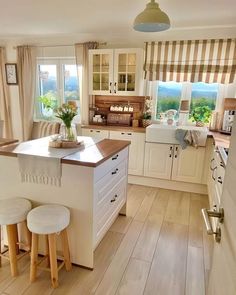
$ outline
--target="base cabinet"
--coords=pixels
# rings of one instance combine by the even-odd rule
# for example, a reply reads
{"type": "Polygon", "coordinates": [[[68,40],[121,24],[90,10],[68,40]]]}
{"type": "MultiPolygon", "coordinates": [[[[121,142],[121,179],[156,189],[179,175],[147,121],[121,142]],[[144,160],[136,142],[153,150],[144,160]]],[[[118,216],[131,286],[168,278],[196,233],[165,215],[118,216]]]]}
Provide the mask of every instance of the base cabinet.
{"type": "Polygon", "coordinates": [[[146,143],[145,148],[145,155],[144,172],[144,176],[157,178],[166,179],[170,179],[171,175],[172,161],[172,155],[173,145],[164,144],[152,143],[146,143]]]}
{"type": "Polygon", "coordinates": [[[110,131],[110,139],[126,140],[131,141],[131,144],[129,150],[129,159],[128,174],[135,175],[143,175],[144,152],[145,144],[145,134],[143,133],[132,132],[128,132],[110,131]]]}
{"type": "Polygon", "coordinates": [[[183,151],[179,145],[162,144],[156,143],[146,143],[145,148],[144,176],[171,180],[187,182],[194,183],[202,183],[202,178],[204,166],[205,149],[204,147],[200,147],[197,149],[193,147],[188,147],[183,151]]]}
{"type": "Polygon", "coordinates": [[[174,153],[172,173],[172,180],[187,182],[196,183],[202,183],[202,179],[204,164],[205,152],[205,148],[203,147],[196,148],[192,147],[188,147],[184,150],[182,150],[180,146],[175,146],[174,149],[174,153]]]}

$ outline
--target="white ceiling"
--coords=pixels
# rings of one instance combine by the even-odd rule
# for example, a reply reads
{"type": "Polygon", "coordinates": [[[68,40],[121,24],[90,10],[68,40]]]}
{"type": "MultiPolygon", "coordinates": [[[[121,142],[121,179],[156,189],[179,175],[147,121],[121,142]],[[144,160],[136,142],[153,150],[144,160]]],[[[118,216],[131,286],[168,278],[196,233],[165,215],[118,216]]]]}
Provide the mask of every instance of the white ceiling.
{"type": "Polygon", "coordinates": [[[160,0],[159,3],[161,8],[169,15],[171,22],[171,30],[159,33],[145,33],[135,32],[132,28],[132,24],[135,16],[143,10],[148,0],[42,0],[38,1],[32,0],[11,0],[7,1],[0,0],[0,39],[15,39],[40,40],[43,42],[49,41],[54,42],[52,37],[63,40],[87,41],[89,40],[106,41],[114,43],[135,43],[151,40],[178,39],[211,38],[236,37],[236,0],[160,0]]]}

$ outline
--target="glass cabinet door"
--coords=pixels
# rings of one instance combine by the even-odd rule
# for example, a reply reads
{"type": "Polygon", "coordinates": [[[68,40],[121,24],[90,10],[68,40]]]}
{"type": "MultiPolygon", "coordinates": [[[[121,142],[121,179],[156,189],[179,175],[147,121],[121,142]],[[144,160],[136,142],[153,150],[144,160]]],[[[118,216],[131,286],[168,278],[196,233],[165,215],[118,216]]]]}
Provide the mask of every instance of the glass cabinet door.
{"type": "Polygon", "coordinates": [[[94,54],[93,57],[93,70],[92,68],[93,74],[93,91],[109,91],[109,87],[110,81],[109,82],[110,64],[110,55],[108,54],[94,54]]]}
{"type": "Polygon", "coordinates": [[[136,69],[136,62],[137,58],[136,53],[119,53],[118,56],[118,60],[117,87],[117,91],[123,91],[128,92],[135,91],[135,87],[136,69]]]}

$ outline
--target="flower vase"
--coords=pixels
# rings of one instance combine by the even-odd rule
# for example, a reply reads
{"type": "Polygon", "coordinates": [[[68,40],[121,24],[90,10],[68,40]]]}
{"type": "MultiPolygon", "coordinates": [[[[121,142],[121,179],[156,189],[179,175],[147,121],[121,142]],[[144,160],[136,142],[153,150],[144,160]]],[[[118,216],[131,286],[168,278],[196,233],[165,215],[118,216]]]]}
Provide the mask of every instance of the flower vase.
{"type": "Polygon", "coordinates": [[[70,124],[66,124],[68,125],[62,124],[61,127],[61,132],[60,132],[62,136],[62,139],[68,141],[76,141],[77,139],[77,135],[76,128],[75,124],[71,124],[73,123],[70,124]]]}

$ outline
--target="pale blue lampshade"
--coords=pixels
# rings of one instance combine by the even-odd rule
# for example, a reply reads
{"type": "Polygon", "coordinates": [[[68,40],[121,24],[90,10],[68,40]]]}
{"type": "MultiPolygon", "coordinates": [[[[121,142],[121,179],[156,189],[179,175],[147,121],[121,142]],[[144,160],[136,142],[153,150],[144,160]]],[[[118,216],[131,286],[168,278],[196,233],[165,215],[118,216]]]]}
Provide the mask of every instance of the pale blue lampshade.
{"type": "Polygon", "coordinates": [[[160,9],[158,4],[154,1],[156,0],[151,0],[151,2],[146,5],[146,7],[143,12],[140,13],[135,19],[133,26],[134,30],[142,32],[158,32],[166,30],[170,28],[170,22],[169,18],[166,13],[165,13],[160,9]]]}

